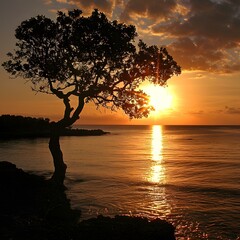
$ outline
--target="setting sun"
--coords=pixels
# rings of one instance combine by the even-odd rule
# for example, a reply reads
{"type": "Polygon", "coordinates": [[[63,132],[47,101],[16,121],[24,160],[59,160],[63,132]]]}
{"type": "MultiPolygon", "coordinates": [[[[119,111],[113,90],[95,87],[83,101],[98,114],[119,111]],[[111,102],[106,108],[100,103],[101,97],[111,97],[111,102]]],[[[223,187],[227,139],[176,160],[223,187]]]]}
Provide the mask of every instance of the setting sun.
{"type": "Polygon", "coordinates": [[[150,104],[154,107],[155,111],[163,111],[172,108],[173,102],[173,96],[168,87],[163,87],[151,85],[144,87],[144,91],[149,95],[150,99],[150,104]]]}

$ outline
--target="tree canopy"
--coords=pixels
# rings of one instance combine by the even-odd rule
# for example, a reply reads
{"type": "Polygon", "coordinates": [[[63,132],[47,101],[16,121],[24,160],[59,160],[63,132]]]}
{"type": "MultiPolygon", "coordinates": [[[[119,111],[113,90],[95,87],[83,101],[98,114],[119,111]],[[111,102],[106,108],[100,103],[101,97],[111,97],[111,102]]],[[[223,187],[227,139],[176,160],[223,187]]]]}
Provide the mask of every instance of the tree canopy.
{"type": "Polygon", "coordinates": [[[12,53],[8,53],[10,60],[3,63],[4,68],[14,76],[19,76],[31,80],[33,90],[39,92],[53,94],[64,101],[65,109],[65,113],[63,119],[58,122],[64,127],[72,124],[77,120],[85,103],[94,102],[97,106],[101,106],[112,110],[121,109],[131,118],[138,118],[147,117],[153,107],[149,106],[149,100],[147,94],[139,89],[139,85],[146,80],[154,84],[165,85],[168,79],[181,73],[181,69],[169,54],[165,48],[159,48],[156,46],[149,46],[140,40],[136,46],[134,41],[137,34],[134,26],[108,20],[104,13],[94,10],[90,16],[84,17],[81,10],[74,10],[67,13],[59,12],[55,21],[44,16],[37,16],[23,22],[16,30],[16,50],[12,53]],[[78,98],[78,106],[74,110],[70,103],[70,97],[74,96],[78,98]]]}
{"type": "Polygon", "coordinates": [[[149,46],[140,40],[136,45],[134,41],[137,35],[135,26],[108,20],[104,14],[95,9],[89,17],[82,16],[82,10],[74,10],[67,13],[59,12],[55,20],[40,16],[34,17],[22,22],[16,30],[16,50],[12,53],[8,53],[9,60],[3,63],[3,67],[13,76],[31,80],[33,91],[55,95],[63,101],[65,108],[63,117],[57,122],[52,124],[49,146],[53,159],[55,170],[51,179],[57,186],[63,186],[67,166],[64,162],[59,140],[61,130],[71,125],[78,119],[85,104],[92,101],[97,107],[101,106],[113,110],[122,109],[131,118],[138,118],[147,117],[153,108],[150,104],[148,95],[138,87],[145,81],[162,86],[174,75],[180,74],[181,69],[169,54],[165,48],[154,46],[149,46]],[[77,98],[78,102],[74,110],[70,101],[73,97],[77,98]]]}

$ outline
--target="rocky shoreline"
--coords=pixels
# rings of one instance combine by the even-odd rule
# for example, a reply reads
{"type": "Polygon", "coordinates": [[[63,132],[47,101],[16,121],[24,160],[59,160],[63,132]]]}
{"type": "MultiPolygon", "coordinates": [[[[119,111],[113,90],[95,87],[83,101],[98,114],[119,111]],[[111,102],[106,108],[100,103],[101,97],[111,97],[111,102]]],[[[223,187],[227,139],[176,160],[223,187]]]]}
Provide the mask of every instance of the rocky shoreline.
{"type": "MultiPolygon", "coordinates": [[[[5,140],[14,139],[18,139],[25,138],[23,139],[30,138],[49,138],[50,136],[50,131],[40,131],[34,130],[28,131],[24,131],[18,130],[20,131],[2,131],[0,134],[0,139],[5,140]]],[[[106,132],[100,129],[86,130],[88,129],[64,129],[60,134],[60,136],[100,136],[105,135],[110,133],[108,132],[106,132]]]]}
{"type": "Polygon", "coordinates": [[[169,223],[163,220],[157,219],[150,222],[147,218],[123,216],[116,216],[113,218],[101,216],[87,220],[79,221],[81,215],[80,211],[71,208],[70,202],[65,193],[65,189],[59,189],[52,185],[51,181],[45,179],[39,176],[25,172],[11,163],[4,161],[0,163],[0,190],[1,194],[0,203],[0,239],[16,240],[21,239],[48,240],[58,239],[59,240],[79,240],[96,240],[100,239],[105,240],[131,240],[135,239],[144,240],[175,240],[174,231],[174,227],[169,223]]]}
{"type": "MultiPolygon", "coordinates": [[[[10,139],[29,138],[49,138],[51,134],[51,123],[49,119],[39,118],[26,117],[22,116],[8,115],[0,115],[0,140],[10,139]]],[[[60,136],[100,136],[110,133],[104,131],[100,129],[95,129],[91,130],[74,128],[65,128],[60,132],[60,136]]]]}

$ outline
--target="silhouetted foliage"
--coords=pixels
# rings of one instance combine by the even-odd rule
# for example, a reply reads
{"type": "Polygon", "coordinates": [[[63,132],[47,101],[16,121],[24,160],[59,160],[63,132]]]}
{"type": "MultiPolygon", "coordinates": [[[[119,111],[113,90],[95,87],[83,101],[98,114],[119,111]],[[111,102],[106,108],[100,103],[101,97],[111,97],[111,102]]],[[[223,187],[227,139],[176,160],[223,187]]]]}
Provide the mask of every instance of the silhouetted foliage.
{"type": "Polygon", "coordinates": [[[89,17],[84,17],[81,10],[74,10],[67,13],[59,12],[55,21],[43,16],[38,16],[25,21],[16,29],[16,50],[12,53],[8,53],[10,60],[3,63],[4,68],[13,76],[30,79],[34,91],[55,95],[64,102],[65,109],[63,118],[56,123],[53,131],[55,138],[50,139],[50,149],[53,155],[56,170],[57,157],[62,156],[60,151],[59,140],[56,135],[59,129],[71,126],[79,117],[85,103],[93,102],[97,107],[101,106],[113,110],[121,109],[131,118],[140,118],[148,116],[153,107],[149,105],[149,99],[146,93],[139,89],[140,84],[146,80],[154,84],[163,86],[171,76],[181,74],[181,69],[169,54],[166,49],[155,46],[147,46],[143,41],[139,41],[138,46],[134,46],[134,40],[137,35],[135,27],[114,21],[109,21],[105,15],[97,10],[93,11],[89,17]],[[71,105],[70,100],[75,96],[78,102],[75,110],[71,105]]]}
{"type": "Polygon", "coordinates": [[[148,104],[148,99],[146,94],[138,88],[141,83],[146,80],[163,86],[169,78],[175,74],[180,74],[180,68],[164,47],[159,49],[157,46],[147,46],[143,41],[139,41],[137,49],[134,44],[134,39],[137,35],[134,26],[107,20],[105,15],[95,10],[90,17],[83,17],[80,10],[74,10],[66,14],[59,11],[56,21],[50,19],[43,16],[38,16],[25,21],[16,29],[17,47],[14,53],[9,53],[10,60],[2,64],[6,70],[15,76],[20,76],[31,80],[34,91],[54,94],[58,97],[63,100],[66,108],[64,119],[64,125],[70,125],[77,119],[82,107],[82,101],[86,102],[93,101],[96,105],[114,109],[121,108],[131,117],[146,117],[152,109],[148,104]],[[80,104],[71,117],[72,109],[69,102],[69,96],[75,96],[79,98],[80,104]]]}
{"type": "Polygon", "coordinates": [[[47,118],[37,118],[12,115],[1,115],[0,118],[0,130],[3,131],[10,131],[29,130],[34,130],[38,129],[39,130],[43,130],[50,129],[50,120],[47,118]]]}
{"type": "MultiPolygon", "coordinates": [[[[49,118],[37,118],[12,115],[0,115],[0,139],[4,139],[27,138],[33,138],[46,137],[50,137],[51,133],[51,124],[49,118]]],[[[61,129],[59,134],[62,136],[98,136],[103,135],[109,133],[98,129],[89,130],[85,129],[71,128],[70,127],[61,129]]]]}

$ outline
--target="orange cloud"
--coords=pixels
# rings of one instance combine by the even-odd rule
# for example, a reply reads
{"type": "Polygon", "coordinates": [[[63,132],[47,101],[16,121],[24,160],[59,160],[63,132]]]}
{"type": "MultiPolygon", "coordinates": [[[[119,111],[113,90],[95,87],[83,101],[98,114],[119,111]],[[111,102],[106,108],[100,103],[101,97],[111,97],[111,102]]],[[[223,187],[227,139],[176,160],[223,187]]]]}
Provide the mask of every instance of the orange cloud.
{"type": "Polygon", "coordinates": [[[239,114],[240,116],[240,107],[232,107],[226,106],[225,109],[225,113],[230,114],[239,114]]]}
{"type": "Polygon", "coordinates": [[[159,36],[159,46],[163,40],[169,51],[181,66],[185,70],[199,70],[215,72],[230,73],[235,72],[240,70],[240,33],[239,29],[240,23],[240,8],[239,1],[235,0],[168,0],[71,0],[44,0],[44,1],[55,3],[73,8],[77,7],[83,10],[84,14],[89,14],[95,7],[106,13],[109,17],[118,18],[123,21],[133,24],[137,27],[137,31],[141,34],[141,38],[152,36],[159,36]]]}
{"type": "Polygon", "coordinates": [[[177,5],[177,4],[176,0],[167,0],[169,1],[161,0],[133,0],[129,0],[126,4],[123,12],[122,13],[122,19],[124,20],[128,20],[137,16],[140,17],[144,17],[156,20],[160,20],[169,18],[170,17],[172,12],[176,9],[177,5]]]}

